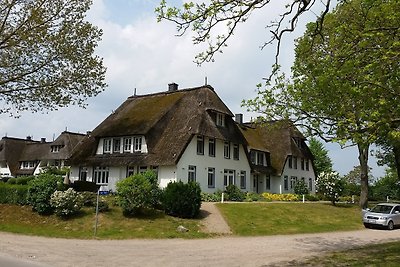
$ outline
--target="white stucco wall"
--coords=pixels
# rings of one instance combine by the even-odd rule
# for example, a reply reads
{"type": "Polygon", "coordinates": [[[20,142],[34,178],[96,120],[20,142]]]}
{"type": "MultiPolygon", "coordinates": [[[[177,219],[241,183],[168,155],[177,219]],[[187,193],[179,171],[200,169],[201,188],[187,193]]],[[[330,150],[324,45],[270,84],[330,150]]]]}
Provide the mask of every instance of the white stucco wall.
{"type": "Polygon", "coordinates": [[[211,193],[217,190],[224,190],[224,169],[235,170],[235,183],[240,189],[240,171],[246,171],[246,188],[242,191],[251,191],[250,184],[251,177],[249,164],[244,150],[242,145],[239,145],[239,160],[233,160],[233,143],[231,143],[231,155],[230,159],[224,159],[224,140],[215,140],[216,146],[215,157],[209,156],[208,138],[204,137],[204,155],[197,155],[197,136],[194,136],[177,164],[176,173],[177,180],[181,180],[184,182],[188,182],[188,169],[189,165],[196,166],[196,181],[200,183],[202,192],[206,192],[211,193]],[[208,168],[210,167],[215,168],[215,188],[208,188],[208,168]]]}

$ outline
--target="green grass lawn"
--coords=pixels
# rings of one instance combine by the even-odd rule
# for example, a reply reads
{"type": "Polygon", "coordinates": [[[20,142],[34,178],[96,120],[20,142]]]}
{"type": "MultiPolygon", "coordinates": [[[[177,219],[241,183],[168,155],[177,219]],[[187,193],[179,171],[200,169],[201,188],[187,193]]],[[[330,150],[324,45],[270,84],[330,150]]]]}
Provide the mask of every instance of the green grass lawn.
{"type": "Polygon", "coordinates": [[[400,260],[400,242],[392,242],[390,243],[372,245],[351,249],[346,251],[327,253],[322,256],[314,257],[311,259],[303,261],[291,262],[291,266],[352,266],[357,267],[372,266],[376,266],[395,267],[399,266],[400,260]]]}
{"type": "MultiPolygon", "coordinates": [[[[158,211],[146,216],[142,216],[137,218],[128,218],[123,216],[120,208],[113,206],[109,212],[100,213],[98,219],[98,225],[96,238],[103,239],[119,239],[142,238],[194,238],[207,237],[210,235],[200,232],[200,221],[197,219],[192,220],[175,218],[158,211]],[[178,225],[182,225],[190,230],[185,233],[180,233],[176,231],[178,225]]],[[[76,217],[64,220],[54,215],[46,216],[41,216],[31,211],[31,207],[27,206],[21,206],[0,204],[0,231],[41,236],[71,238],[89,239],[94,237],[95,213],[93,208],[85,208],[76,217]]]]}
{"type": "Polygon", "coordinates": [[[216,204],[219,208],[235,235],[246,236],[272,235],[285,234],[311,233],[335,231],[342,231],[363,229],[361,211],[359,207],[354,205],[341,205],[333,206],[327,203],[256,203],[222,203],[216,204]]]}

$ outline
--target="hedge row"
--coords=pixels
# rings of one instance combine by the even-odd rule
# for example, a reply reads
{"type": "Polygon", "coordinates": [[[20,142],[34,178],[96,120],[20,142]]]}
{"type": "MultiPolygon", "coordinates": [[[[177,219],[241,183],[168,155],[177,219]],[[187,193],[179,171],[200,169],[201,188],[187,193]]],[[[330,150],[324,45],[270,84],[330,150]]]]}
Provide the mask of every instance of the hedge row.
{"type": "Polygon", "coordinates": [[[14,184],[0,183],[0,203],[5,204],[10,204],[27,205],[28,203],[27,197],[28,191],[28,186],[26,185],[18,185],[14,184]]]}

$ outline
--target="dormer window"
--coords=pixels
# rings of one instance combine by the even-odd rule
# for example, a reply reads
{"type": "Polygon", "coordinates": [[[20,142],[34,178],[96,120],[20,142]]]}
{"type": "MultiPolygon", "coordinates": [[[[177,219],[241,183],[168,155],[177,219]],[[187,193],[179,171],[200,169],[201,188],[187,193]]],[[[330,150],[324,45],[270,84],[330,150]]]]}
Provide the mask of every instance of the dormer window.
{"type": "Polygon", "coordinates": [[[51,152],[54,153],[58,153],[63,146],[61,145],[52,145],[51,148],[51,152]]]}
{"type": "Polygon", "coordinates": [[[216,113],[216,125],[219,126],[224,127],[225,125],[225,115],[221,113],[216,113]]]}
{"type": "Polygon", "coordinates": [[[270,161],[270,157],[269,153],[261,151],[250,150],[250,160],[252,164],[262,166],[268,166],[270,161]]]}
{"type": "Polygon", "coordinates": [[[133,153],[137,152],[142,153],[147,153],[147,147],[144,136],[130,136],[125,137],[121,137],[105,138],[99,143],[99,148],[97,154],[110,154],[129,153],[133,153]]]}
{"type": "Polygon", "coordinates": [[[21,161],[20,168],[23,169],[31,169],[35,168],[35,161],[23,161],[22,163],[21,161]]]}

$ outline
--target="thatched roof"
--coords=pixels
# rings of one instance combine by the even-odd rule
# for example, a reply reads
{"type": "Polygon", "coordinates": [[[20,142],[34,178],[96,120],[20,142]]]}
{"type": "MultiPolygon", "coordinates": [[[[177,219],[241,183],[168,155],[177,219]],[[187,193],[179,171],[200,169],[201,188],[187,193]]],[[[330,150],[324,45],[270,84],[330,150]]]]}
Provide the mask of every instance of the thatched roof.
{"type": "Polygon", "coordinates": [[[286,160],[289,155],[295,156],[299,158],[303,157],[304,158],[312,159],[312,155],[305,142],[305,138],[292,123],[281,121],[280,122],[258,123],[245,123],[239,125],[241,130],[247,141],[249,149],[252,149],[269,152],[271,156],[271,164],[273,169],[276,170],[276,175],[280,176],[283,172],[286,160]],[[296,144],[295,139],[297,139],[301,144],[301,148],[296,144]]]}
{"type": "Polygon", "coordinates": [[[64,131],[55,141],[51,142],[28,140],[30,139],[24,139],[4,137],[0,141],[0,160],[6,161],[13,176],[20,175],[33,174],[34,170],[32,169],[28,169],[20,170],[20,163],[23,161],[37,161],[35,162],[46,160],[67,160],[71,155],[77,145],[86,135],[64,131]],[[51,146],[61,146],[60,150],[56,153],[51,153],[51,146]]]}
{"type": "Polygon", "coordinates": [[[14,175],[20,167],[20,158],[24,150],[27,145],[32,144],[38,143],[39,142],[27,139],[23,139],[8,137],[3,137],[0,141],[0,161],[6,161],[10,170],[12,176],[13,175],[14,175]]]}
{"type": "Polygon", "coordinates": [[[176,165],[186,147],[194,135],[202,135],[244,144],[245,140],[232,119],[233,115],[217,95],[212,87],[207,85],[201,87],[130,97],[112,114],[93,130],[89,137],[76,149],[71,161],[79,165],[119,166],[126,165],[142,165],[146,166],[153,165],[176,165]],[[148,150],[148,154],[132,153],[127,154],[95,155],[99,139],[106,137],[118,137],[144,134],[148,150]],[[215,112],[225,114],[226,127],[215,126],[215,112]]]}

